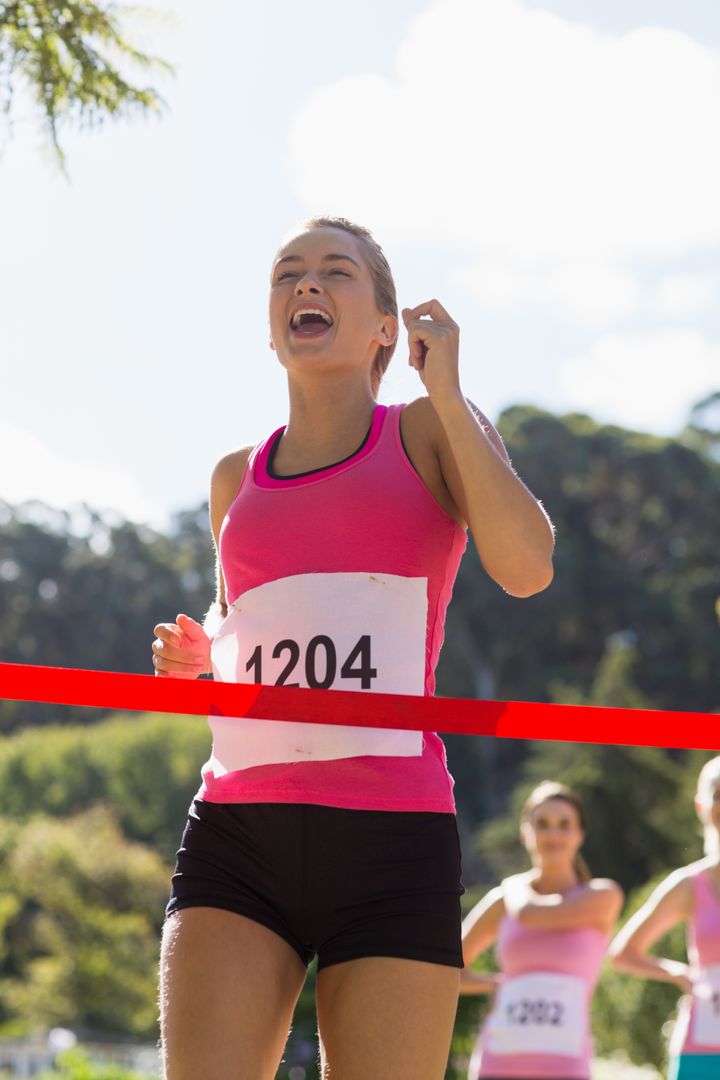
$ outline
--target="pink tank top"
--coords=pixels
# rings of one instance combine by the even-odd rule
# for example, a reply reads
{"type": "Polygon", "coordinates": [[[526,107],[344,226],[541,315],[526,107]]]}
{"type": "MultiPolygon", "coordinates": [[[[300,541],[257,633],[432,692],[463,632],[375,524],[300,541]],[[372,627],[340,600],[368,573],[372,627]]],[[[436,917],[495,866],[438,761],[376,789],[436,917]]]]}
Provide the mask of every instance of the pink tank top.
{"type": "MultiPolygon", "coordinates": [[[[445,613],[467,539],[465,533],[430,495],[404,452],[400,432],[401,405],[375,407],[368,438],[358,452],[337,465],[295,478],[272,478],[267,461],[281,428],[251,453],[241,486],[221,528],[219,546],[229,605],[228,616],[213,640],[213,665],[216,677],[244,682],[425,695],[434,693],[434,673],[443,638],[445,613]]],[[[442,741],[434,734],[220,717],[210,717],[214,747],[197,797],[216,802],[300,802],[355,809],[454,812],[453,788],[442,741]]]]}
{"type": "Polygon", "coordinates": [[[703,861],[690,878],[693,898],[693,913],[688,925],[688,960],[694,979],[694,994],[682,999],[677,1020],[670,1043],[670,1051],[673,1056],[681,1054],[720,1054],[720,897],[716,891],[708,869],[703,861]]]}
{"type": "Polygon", "coordinates": [[[471,1059],[469,1080],[485,1077],[589,1078],[592,1044],[589,1027],[589,1005],[608,944],[608,935],[593,927],[557,930],[541,930],[527,927],[506,915],[501,920],[495,952],[504,979],[479,1036],[471,1059]]]}

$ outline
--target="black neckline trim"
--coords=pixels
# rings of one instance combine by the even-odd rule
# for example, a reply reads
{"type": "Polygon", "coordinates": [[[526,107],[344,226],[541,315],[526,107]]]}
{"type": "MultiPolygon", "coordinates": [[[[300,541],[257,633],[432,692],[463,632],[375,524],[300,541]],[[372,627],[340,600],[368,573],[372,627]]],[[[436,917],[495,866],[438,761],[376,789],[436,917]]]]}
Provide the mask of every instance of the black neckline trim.
{"type": "Polygon", "coordinates": [[[349,461],[362,451],[369,439],[373,428],[372,421],[367,432],[361,443],[356,450],[345,458],[326,466],[307,471],[294,474],[282,475],[276,474],[273,468],[273,463],[277,448],[284,432],[284,428],[279,431],[273,442],[269,452],[266,464],[266,470],[269,477],[278,481],[298,479],[334,468],[349,461]]]}

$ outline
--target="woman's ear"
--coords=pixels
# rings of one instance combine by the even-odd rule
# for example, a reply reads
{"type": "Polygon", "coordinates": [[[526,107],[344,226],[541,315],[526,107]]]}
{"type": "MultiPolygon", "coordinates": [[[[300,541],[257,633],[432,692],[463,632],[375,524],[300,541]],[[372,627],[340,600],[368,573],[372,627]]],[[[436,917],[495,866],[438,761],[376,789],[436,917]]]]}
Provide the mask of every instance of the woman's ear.
{"type": "Polygon", "coordinates": [[[272,338],[270,338],[269,341],[269,346],[272,351],[276,351],[275,346],[275,345],[272,338]]]}
{"type": "Polygon", "coordinates": [[[398,334],[398,320],[390,314],[383,315],[383,318],[380,327],[374,336],[374,341],[378,344],[385,347],[390,347],[396,342],[398,334]]]}

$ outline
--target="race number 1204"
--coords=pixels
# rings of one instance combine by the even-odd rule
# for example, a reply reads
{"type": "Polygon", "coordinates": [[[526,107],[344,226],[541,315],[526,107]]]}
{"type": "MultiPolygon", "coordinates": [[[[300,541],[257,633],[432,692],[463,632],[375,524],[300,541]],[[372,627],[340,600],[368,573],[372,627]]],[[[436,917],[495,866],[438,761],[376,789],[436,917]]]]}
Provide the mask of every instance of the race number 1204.
{"type": "Polygon", "coordinates": [[[372,666],[370,634],[362,635],[346,656],[340,660],[335,643],[329,636],[320,634],[311,638],[303,650],[296,639],[286,638],[276,642],[268,658],[269,646],[265,650],[262,644],[257,644],[245,665],[245,671],[252,676],[252,682],[269,684],[267,676],[274,677],[274,686],[299,687],[300,681],[289,681],[302,665],[306,683],[309,688],[327,689],[333,686],[339,673],[339,678],[345,681],[356,680],[362,690],[372,689],[372,681],[378,677],[377,668],[372,666]]]}

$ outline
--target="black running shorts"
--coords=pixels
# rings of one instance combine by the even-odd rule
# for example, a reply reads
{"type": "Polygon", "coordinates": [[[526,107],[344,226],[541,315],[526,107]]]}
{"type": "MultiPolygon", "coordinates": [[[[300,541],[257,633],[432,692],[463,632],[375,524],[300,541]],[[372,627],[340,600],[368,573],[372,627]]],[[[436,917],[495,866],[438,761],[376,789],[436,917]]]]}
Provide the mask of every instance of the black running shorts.
{"type": "Polygon", "coordinates": [[[462,893],[460,853],[455,817],[447,813],[370,811],[310,805],[270,803],[226,804],[195,800],[191,805],[176,864],[167,915],[192,906],[208,906],[235,912],[264,925],[290,943],[306,966],[317,953],[319,968],[362,957],[388,956],[462,967],[460,897],[462,893]]]}

